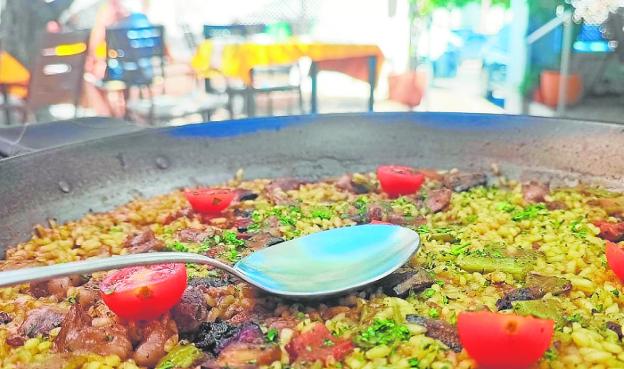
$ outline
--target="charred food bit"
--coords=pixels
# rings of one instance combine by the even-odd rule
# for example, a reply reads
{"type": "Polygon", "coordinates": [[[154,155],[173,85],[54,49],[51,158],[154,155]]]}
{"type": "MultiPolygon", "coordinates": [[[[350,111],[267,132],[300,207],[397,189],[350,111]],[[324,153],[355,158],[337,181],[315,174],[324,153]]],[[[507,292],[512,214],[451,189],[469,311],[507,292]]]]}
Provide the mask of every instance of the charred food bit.
{"type": "Polygon", "coordinates": [[[404,269],[400,269],[382,280],[380,283],[385,293],[390,296],[403,297],[407,296],[410,291],[418,292],[427,288],[433,285],[434,281],[425,269],[421,268],[406,268],[404,269]]]}
{"type": "Polygon", "coordinates": [[[406,316],[407,322],[419,325],[425,327],[427,330],[426,335],[431,338],[441,341],[452,350],[455,352],[462,352],[462,347],[456,327],[445,321],[427,318],[420,316],[411,314],[406,316]]]}

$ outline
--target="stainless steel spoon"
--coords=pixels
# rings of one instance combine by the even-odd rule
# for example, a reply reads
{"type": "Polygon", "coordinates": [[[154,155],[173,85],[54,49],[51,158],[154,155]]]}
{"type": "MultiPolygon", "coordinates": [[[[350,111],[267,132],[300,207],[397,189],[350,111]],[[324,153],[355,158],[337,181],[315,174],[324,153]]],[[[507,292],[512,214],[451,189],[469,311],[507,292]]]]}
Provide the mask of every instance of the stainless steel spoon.
{"type": "Polygon", "coordinates": [[[418,250],[420,243],[418,234],[410,229],[391,225],[363,225],[327,230],[278,244],[255,252],[238,261],[233,267],[219,261],[199,254],[174,252],[162,252],[128,255],[59,264],[49,266],[29,268],[0,272],[0,287],[67,276],[121,268],[132,266],[165,263],[191,263],[211,265],[238,277],[261,289],[274,294],[290,297],[320,297],[342,293],[374,282],[391,273],[407,262],[412,254],[418,250]]]}

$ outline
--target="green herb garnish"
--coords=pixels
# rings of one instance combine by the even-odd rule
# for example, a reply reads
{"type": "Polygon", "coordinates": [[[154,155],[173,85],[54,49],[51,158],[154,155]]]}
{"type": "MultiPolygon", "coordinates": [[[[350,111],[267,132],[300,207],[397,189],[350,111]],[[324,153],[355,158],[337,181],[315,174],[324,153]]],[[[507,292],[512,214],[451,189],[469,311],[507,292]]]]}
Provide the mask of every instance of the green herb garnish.
{"type": "Polygon", "coordinates": [[[411,368],[419,368],[419,363],[420,363],[418,359],[416,358],[410,358],[409,360],[408,358],[408,363],[411,368]]]}
{"type": "Polygon", "coordinates": [[[505,202],[507,201],[499,203],[496,205],[496,209],[505,212],[510,213],[514,211],[515,211],[516,207],[509,202],[505,202]]]}
{"type": "Polygon", "coordinates": [[[176,241],[173,242],[167,245],[167,249],[172,250],[170,251],[185,252],[189,252],[188,244],[187,246],[186,244],[176,240],[176,241]]]}
{"type": "Polygon", "coordinates": [[[584,218],[580,218],[575,220],[571,223],[570,229],[571,231],[576,237],[581,238],[586,238],[588,233],[588,230],[585,224],[582,223],[583,219],[584,218]]]}
{"type": "Polygon", "coordinates": [[[430,298],[434,295],[436,291],[435,290],[431,288],[427,288],[427,289],[423,291],[422,295],[426,298],[430,298]]]}
{"type": "Polygon", "coordinates": [[[517,221],[533,219],[539,215],[543,215],[547,214],[547,210],[544,204],[534,204],[528,206],[523,210],[513,213],[512,220],[517,221]]]}
{"type": "Polygon", "coordinates": [[[432,318],[438,318],[440,315],[437,309],[433,308],[432,308],[428,311],[428,315],[432,318]]]}
{"type": "Polygon", "coordinates": [[[369,348],[378,345],[390,345],[399,341],[406,341],[410,336],[409,330],[406,326],[397,323],[391,319],[375,319],[372,324],[356,337],[355,342],[360,346],[369,348]]]}
{"type": "Polygon", "coordinates": [[[278,336],[278,332],[276,328],[272,328],[268,330],[266,334],[266,341],[269,342],[276,342],[278,336]]]}
{"type": "Polygon", "coordinates": [[[313,209],[309,215],[313,218],[318,218],[322,220],[328,220],[332,218],[332,210],[326,207],[318,207],[320,208],[313,209]]]}
{"type": "Polygon", "coordinates": [[[557,357],[557,353],[553,348],[549,349],[545,352],[544,357],[546,360],[551,361],[555,360],[557,357]]]}

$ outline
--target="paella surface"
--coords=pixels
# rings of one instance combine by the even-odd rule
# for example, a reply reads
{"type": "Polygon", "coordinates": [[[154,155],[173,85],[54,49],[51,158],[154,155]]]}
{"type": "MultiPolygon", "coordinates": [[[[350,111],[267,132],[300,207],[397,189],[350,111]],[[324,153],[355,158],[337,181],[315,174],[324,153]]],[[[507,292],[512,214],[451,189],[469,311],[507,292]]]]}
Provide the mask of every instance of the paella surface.
{"type": "Polygon", "coordinates": [[[0,289],[0,367],[5,368],[186,368],[398,368],[465,369],[478,367],[463,345],[457,330],[457,317],[465,311],[489,311],[554,321],[554,335],[535,368],[624,368],[624,345],[622,339],[624,297],[621,282],[611,270],[605,256],[606,239],[618,242],[624,231],[616,227],[624,213],[624,196],[585,186],[555,189],[536,182],[522,184],[491,175],[487,184],[485,174],[422,170],[427,180],[417,193],[391,198],[381,190],[375,173],[357,173],[320,181],[288,179],[242,180],[242,174],[222,186],[236,191],[235,200],[219,215],[206,215],[192,210],[183,190],[148,199],[138,199],[109,212],[90,214],[75,222],[37,226],[31,239],[8,250],[0,269],[4,270],[122,254],[165,250],[202,253],[233,263],[250,252],[279,242],[326,229],[375,222],[386,222],[411,228],[420,234],[423,246],[402,269],[378,283],[345,296],[313,302],[289,301],[268,295],[208,267],[187,265],[188,285],[180,302],[156,320],[132,321],[118,317],[104,304],[99,286],[106,272],[0,289]]]}

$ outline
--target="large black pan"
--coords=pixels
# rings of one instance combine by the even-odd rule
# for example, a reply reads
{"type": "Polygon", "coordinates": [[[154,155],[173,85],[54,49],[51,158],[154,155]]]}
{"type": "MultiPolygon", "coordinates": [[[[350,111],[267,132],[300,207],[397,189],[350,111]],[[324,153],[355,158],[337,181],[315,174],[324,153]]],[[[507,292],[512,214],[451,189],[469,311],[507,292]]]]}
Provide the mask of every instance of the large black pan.
{"type": "Polygon", "coordinates": [[[622,187],[624,174],[624,127],[612,124],[512,116],[449,114],[388,113],[264,118],[149,130],[70,145],[20,156],[0,161],[0,251],[28,237],[34,225],[52,218],[62,221],[78,218],[90,211],[106,210],[138,196],[150,196],[192,184],[221,182],[231,177],[237,169],[244,168],[248,178],[261,177],[294,176],[311,178],[335,175],[348,171],[370,170],[380,163],[398,163],[426,167],[487,170],[496,162],[510,177],[520,177],[524,171],[527,176],[571,184],[580,179],[613,187],[622,187]]]}

